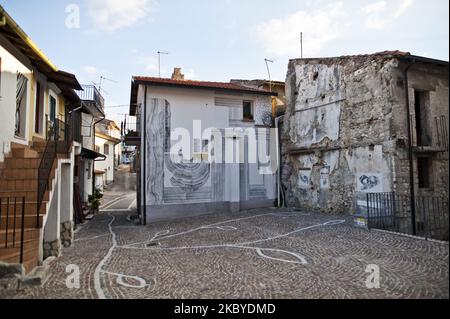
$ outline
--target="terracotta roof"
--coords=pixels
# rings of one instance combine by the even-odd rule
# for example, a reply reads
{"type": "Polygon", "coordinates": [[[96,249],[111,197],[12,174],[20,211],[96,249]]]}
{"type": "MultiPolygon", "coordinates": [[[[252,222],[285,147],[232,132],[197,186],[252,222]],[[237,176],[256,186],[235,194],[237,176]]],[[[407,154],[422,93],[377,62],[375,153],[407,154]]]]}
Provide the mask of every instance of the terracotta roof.
{"type": "Polygon", "coordinates": [[[134,76],[132,81],[137,82],[146,83],[154,85],[194,88],[210,89],[225,90],[236,91],[244,93],[260,94],[265,95],[271,95],[276,96],[277,94],[266,90],[251,88],[244,86],[232,83],[226,82],[213,82],[203,81],[181,80],[174,80],[166,78],[161,78],[138,76],[134,76]]]}

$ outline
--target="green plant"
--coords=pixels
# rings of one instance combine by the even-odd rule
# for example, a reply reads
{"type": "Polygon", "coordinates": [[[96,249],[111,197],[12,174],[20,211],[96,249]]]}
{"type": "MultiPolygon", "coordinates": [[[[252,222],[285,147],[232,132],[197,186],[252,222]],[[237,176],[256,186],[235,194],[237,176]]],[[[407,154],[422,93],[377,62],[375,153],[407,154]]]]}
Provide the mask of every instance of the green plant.
{"type": "Polygon", "coordinates": [[[101,202],[100,204],[100,200],[103,198],[103,194],[99,188],[97,188],[93,191],[95,192],[91,195],[89,195],[88,199],[92,210],[96,211],[99,209],[101,202]]]}

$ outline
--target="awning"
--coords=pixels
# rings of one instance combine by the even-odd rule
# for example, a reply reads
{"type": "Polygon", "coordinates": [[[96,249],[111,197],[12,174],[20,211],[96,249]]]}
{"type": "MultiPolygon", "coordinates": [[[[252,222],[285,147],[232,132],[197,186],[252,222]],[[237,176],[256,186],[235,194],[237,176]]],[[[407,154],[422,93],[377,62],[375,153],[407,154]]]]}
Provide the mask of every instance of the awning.
{"type": "Polygon", "coordinates": [[[101,159],[104,160],[106,159],[106,156],[104,155],[89,149],[83,148],[82,149],[80,156],[83,158],[93,160],[101,159]]]}

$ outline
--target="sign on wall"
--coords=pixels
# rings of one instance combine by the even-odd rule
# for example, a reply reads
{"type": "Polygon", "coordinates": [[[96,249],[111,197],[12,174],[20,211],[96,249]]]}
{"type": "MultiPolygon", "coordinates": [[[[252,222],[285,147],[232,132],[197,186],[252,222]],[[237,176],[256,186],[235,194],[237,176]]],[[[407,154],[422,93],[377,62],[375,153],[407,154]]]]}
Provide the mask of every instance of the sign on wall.
{"type": "Polygon", "coordinates": [[[320,188],[323,189],[329,189],[330,187],[329,174],[330,176],[330,166],[325,166],[321,169],[320,174],[320,188]]]}
{"type": "Polygon", "coordinates": [[[298,186],[302,189],[309,189],[310,185],[311,175],[311,170],[301,170],[299,171],[298,180],[298,186]]]}
{"type": "Polygon", "coordinates": [[[372,193],[378,193],[383,192],[383,174],[379,173],[361,173],[357,175],[357,192],[372,193]]]}

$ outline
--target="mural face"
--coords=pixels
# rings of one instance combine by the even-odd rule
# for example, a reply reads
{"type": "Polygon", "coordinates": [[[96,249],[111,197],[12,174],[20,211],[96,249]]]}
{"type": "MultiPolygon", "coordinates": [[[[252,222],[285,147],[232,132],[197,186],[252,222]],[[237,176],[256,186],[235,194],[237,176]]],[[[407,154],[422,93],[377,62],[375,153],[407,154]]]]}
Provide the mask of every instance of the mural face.
{"type": "Polygon", "coordinates": [[[311,171],[312,170],[301,170],[299,171],[298,182],[298,186],[303,189],[308,189],[310,185],[311,171]]]}
{"type": "Polygon", "coordinates": [[[357,189],[359,192],[372,193],[376,193],[383,192],[383,179],[382,174],[376,173],[362,173],[357,176],[357,189]]]}

